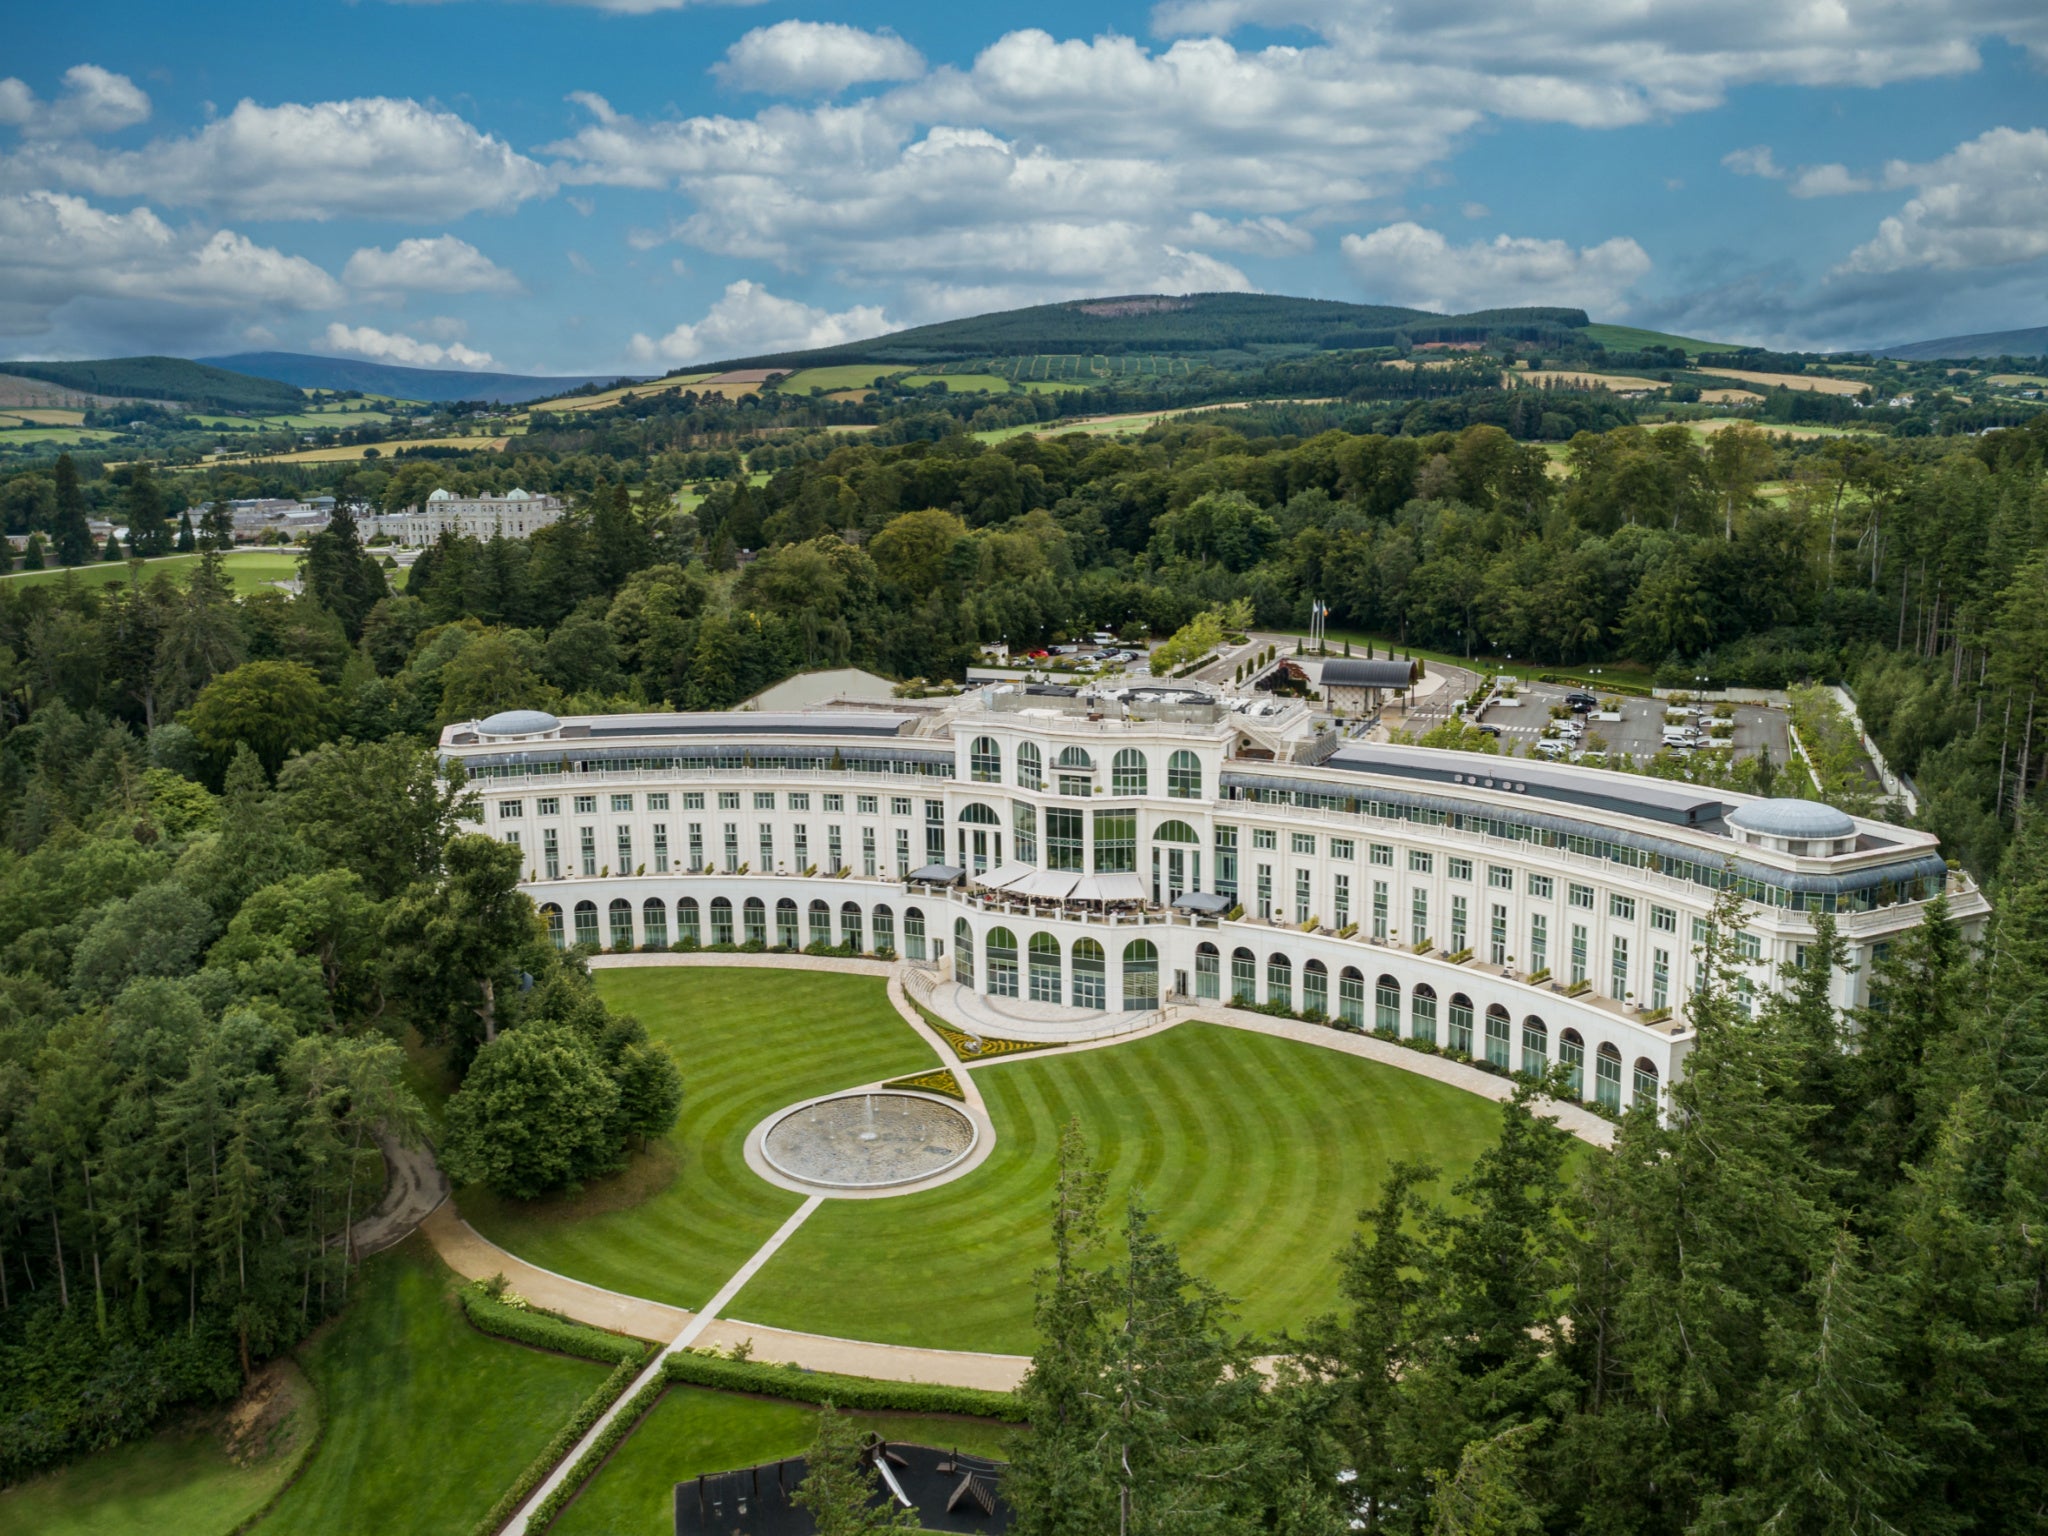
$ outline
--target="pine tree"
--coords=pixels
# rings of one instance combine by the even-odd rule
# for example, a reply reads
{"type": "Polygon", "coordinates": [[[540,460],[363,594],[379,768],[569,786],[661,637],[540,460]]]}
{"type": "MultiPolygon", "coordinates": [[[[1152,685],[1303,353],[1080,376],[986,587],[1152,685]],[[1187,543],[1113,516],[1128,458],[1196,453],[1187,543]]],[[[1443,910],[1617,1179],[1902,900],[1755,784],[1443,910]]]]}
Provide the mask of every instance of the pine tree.
{"type": "Polygon", "coordinates": [[[105,561],[112,562],[120,561],[123,557],[119,543],[116,529],[110,525],[101,558],[105,561]]]}
{"type": "Polygon", "coordinates": [[[840,1414],[829,1400],[819,1415],[817,1427],[805,1460],[805,1476],[790,1501],[810,1515],[816,1536],[866,1536],[878,1532],[921,1529],[917,1511],[900,1506],[886,1493],[879,1504],[874,1502],[881,1489],[878,1477],[863,1455],[869,1437],[856,1419],[840,1414]]]}
{"type": "Polygon", "coordinates": [[[40,533],[31,533],[27,539],[22,562],[22,569],[26,571],[41,570],[45,568],[45,561],[42,537],[40,533]]]}
{"type": "Polygon", "coordinates": [[[197,546],[189,509],[180,512],[178,533],[175,547],[180,553],[193,551],[197,546]]]}
{"type": "Polygon", "coordinates": [[[219,551],[232,550],[234,542],[234,529],[232,509],[227,500],[217,496],[208,504],[200,525],[202,543],[208,548],[219,551]]]}
{"type": "Polygon", "coordinates": [[[56,554],[59,564],[76,567],[93,559],[92,539],[87,522],[84,501],[75,465],[67,452],[59,456],[54,469],[55,503],[53,530],[56,554]]]}

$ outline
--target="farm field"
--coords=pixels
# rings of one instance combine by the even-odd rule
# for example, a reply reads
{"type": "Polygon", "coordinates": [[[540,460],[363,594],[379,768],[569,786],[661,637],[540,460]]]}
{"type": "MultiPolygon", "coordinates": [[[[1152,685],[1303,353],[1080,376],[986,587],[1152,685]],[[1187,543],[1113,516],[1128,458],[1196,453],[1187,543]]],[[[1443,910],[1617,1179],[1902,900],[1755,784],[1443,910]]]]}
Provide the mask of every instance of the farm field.
{"type": "Polygon", "coordinates": [[[943,385],[948,393],[984,392],[997,393],[1009,393],[1012,387],[1009,379],[995,374],[985,373],[947,374],[916,373],[903,376],[897,381],[906,388],[924,388],[936,383],[943,385]]]}
{"type": "Polygon", "coordinates": [[[89,429],[58,424],[24,423],[18,426],[0,425],[0,447],[37,445],[71,447],[105,443],[117,440],[122,434],[106,429],[89,429]]]}
{"type": "Polygon", "coordinates": [[[2024,374],[1996,374],[1987,376],[1982,382],[1990,385],[2008,387],[2048,387],[2048,377],[2024,374]]]}
{"type": "Polygon", "coordinates": [[[1840,428],[1822,425],[1791,426],[1774,423],[1759,423],[1750,418],[1717,417],[1685,421],[1683,425],[1698,435],[1706,436],[1740,423],[1757,426],[1772,437],[1781,435],[1797,440],[1831,437],[1869,435],[1863,428],[1840,428]]]}
{"type": "Polygon", "coordinates": [[[429,447],[454,448],[480,452],[502,450],[509,441],[509,435],[402,439],[367,445],[340,445],[273,453],[227,453],[210,456],[208,462],[321,463],[358,461],[373,451],[380,458],[390,458],[400,449],[429,447]]]}
{"type": "Polygon", "coordinates": [[[823,972],[659,967],[597,971],[598,989],[612,1008],[638,1016],[684,1065],[686,1092],[679,1123],[667,1138],[624,1173],[589,1185],[580,1196],[524,1203],[499,1200],[478,1189],[458,1192],[460,1212],[485,1236],[534,1263],[591,1283],[684,1307],[701,1306],[801,1202],[801,1197],[763,1182],[746,1167],[742,1152],[747,1132],[775,1108],[835,1089],[915,1072],[935,1065],[931,1051],[890,1005],[880,979],[823,972]]]}
{"type": "Polygon", "coordinates": [[[581,394],[550,401],[529,403],[526,408],[571,413],[603,409],[616,405],[628,394],[644,397],[688,388],[712,377],[707,371],[645,381],[589,394],[581,394]]]}
{"type": "MultiPolygon", "coordinates": [[[[68,575],[86,585],[105,585],[128,581],[136,571],[145,581],[162,572],[180,579],[199,564],[199,554],[184,554],[137,562],[111,562],[97,561],[73,568],[53,568],[30,572],[18,571],[2,576],[0,580],[31,584],[60,582],[68,575]]],[[[276,581],[292,579],[297,575],[298,554],[288,550],[259,550],[226,554],[225,571],[234,590],[244,593],[260,589],[276,581]]]]}
{"type": "Polygon", "coordinates": [[[1565,387],[1594,389],[1662,391],[1670,387],[1659,380],[1633,375],[1592,373],[1581,371],[1542,369],[1508,375],[1510,383],[1534,385],[1551,384],[1565,387]]]}
{"type": "Polygon", "coordinates": [[[1179,356],[1147,354],[1121,354],[1117,356],[1070,354],[1040,354],[999,360],[992,370],[1018,384],[1062,382],[1084,386],[1099,379],[1125,379],[1186,375],[1192,371],[1188,360],[1179,356]]]}
{"type": "Polygon", "coordinates": [[[82,409],[53,407],[0,408],[0,426],[25,425],[64,426],[82,426],[85,413],[82,409]]]}
{"type": "Polygon", "coordinates": [[[1763,397],[1750,390],[1738,388],[1725,388],[1721,389],[1703,389],[1700,393],[1701,402],[1709,404],[1730,405],[1760,403],[1763,397]]]}
{"type": "MultiPolygon", "coordinates": [[[[794,1402],[685,1387],[671,1388],[552,1527],[552,1536],[669,1536],[673,1529],[673,1485],[703,1473],[739,1468],[803,1454],[815,1432],[817,1409],[794,1402]]],[[[893,1413],[858,1413],[858,1422],[887,1439],[928,1444],[999,1458],[1016,1430],[1008,1425],[957,1416],[921,1416],[893,1413]]]]}
{"type": "Polygon", "coordinates": [[[904,366],[849,364],[804,369],[783,378],[777,387],[784,394],[807,394],[815,387],[829,392],[866,390],[881,378],[912,372],[904,366]]]}
{"type": "Polygon", "coordinates": [[[1732,350],[1729,343],[1707,341],[1627,326],[1604,324],[1595,324],[1576,330],[1574,334],[1613,350],[1636,350],[1653,345],[1678,348],[1692,358],[1702,353],[1732,350]]]}
{"type": "Polygon", "coordinates": [[[1191,1269],[1237,1299],[1241,1325],[1261,1333],[1298,1325],[1337,1304],[1335,1258],[1393,1161],[1426,1157],[1455,1179],[1495,1133],[1499,1106],[1446,1084],[1306,1044],[1193,1021],[1127,1044],[1048,1058],[1022,1057],[975,1072],[999,1137],[986,1163],[951,1184],[885,1201],[827,1201],[733,1301],[731,1316],[767,1326],[945,1348],[1027,1353],[1033,1348],[1031,1273],[1048,1259],[1046,1220],[1061,1128],[1077,1116],[1108,1175],[1113,1215],[1133,1189],[1144,1192],[1191,1269]]]}
{"type": "Polygon", "coordinates": [[[1849,396],[1860,394],[1869,386],[1860,381],[1802,374],[1794,375],[1722,368],[1701,368],[1696,371],[1703,374],[1766,387],[1775,387],[1849,396]]]}

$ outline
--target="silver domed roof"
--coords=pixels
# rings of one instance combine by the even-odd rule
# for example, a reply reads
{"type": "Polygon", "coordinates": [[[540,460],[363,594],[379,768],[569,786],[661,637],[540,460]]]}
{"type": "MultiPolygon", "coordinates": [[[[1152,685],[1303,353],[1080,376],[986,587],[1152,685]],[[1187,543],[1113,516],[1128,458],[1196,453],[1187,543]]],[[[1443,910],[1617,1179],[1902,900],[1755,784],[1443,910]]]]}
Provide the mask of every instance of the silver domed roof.
{"type": "Polygon", "coordinates": [[[510,710],[495,714],[479,722],[477,729],[480,734],[490,736],[532,735],[552,732],[560,728],[560,720],[550,713],[536,710],[510,710]]]}
{"type": "Polygon", "coordinates": [[[1762,835],[1792,839],[1833,839],[1854,835],[1856,825],[1848,814],[1821,802],[1788,798],[1778,798],[1740,806],[1725,818],[1730,826],[1762,835]]]}

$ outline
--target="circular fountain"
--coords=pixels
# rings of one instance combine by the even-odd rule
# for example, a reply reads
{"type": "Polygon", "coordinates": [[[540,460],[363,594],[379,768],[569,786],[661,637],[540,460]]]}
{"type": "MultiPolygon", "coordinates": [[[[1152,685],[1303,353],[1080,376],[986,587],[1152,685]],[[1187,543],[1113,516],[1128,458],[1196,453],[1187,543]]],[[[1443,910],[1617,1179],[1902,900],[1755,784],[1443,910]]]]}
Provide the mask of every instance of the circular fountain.
{"type": "Polygon", "coordinates": [[[974,1150],[979,1134],[973,1119],[953,1105],[926,1095],[888,1090],[863,1090],[796,1106],[770,1122],[760,1138],[760,1153],[770,1167],[787,1179],[823,1189],[870,1190],[924,1180],[951,1169],[974,1150]]]}

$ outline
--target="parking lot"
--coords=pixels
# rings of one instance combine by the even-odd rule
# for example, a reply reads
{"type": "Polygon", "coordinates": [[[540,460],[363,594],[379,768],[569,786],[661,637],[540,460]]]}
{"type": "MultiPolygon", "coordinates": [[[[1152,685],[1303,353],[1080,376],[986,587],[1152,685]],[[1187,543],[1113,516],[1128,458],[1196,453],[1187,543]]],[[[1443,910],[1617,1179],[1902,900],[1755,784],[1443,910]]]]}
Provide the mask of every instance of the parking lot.
{"type": "MultiPolygon", "coordinates": [[[[1652,698],[1605,695],[1618,706],[1618,720],[1589,713],[1575,717],[1584,724],[1577,751],[1605,750],[1638,758],[1652,757],[1664,746],[1663,730],[1667,722],[1667,702],[1652,698]]],[[[1563,704],[1569,694],[1596,691],[1522,681],[1515,700],[1496,699],[1476,722],[1499,730],[1504,745],[1513,742],[1516,755],[1528,755],[1551,723],[1550,707],[1563,704]]],[[[1734,705],[1732,736],[1707,730],[1715,705],[1694,705],[1690,717],[1710,745],[1731,740],[1735,757],[1748,757],[1767,749],[1774,763],[1785,763],[1790,753],[1789,720],[1783,711],[1760,705],[1734,705]]]]}

